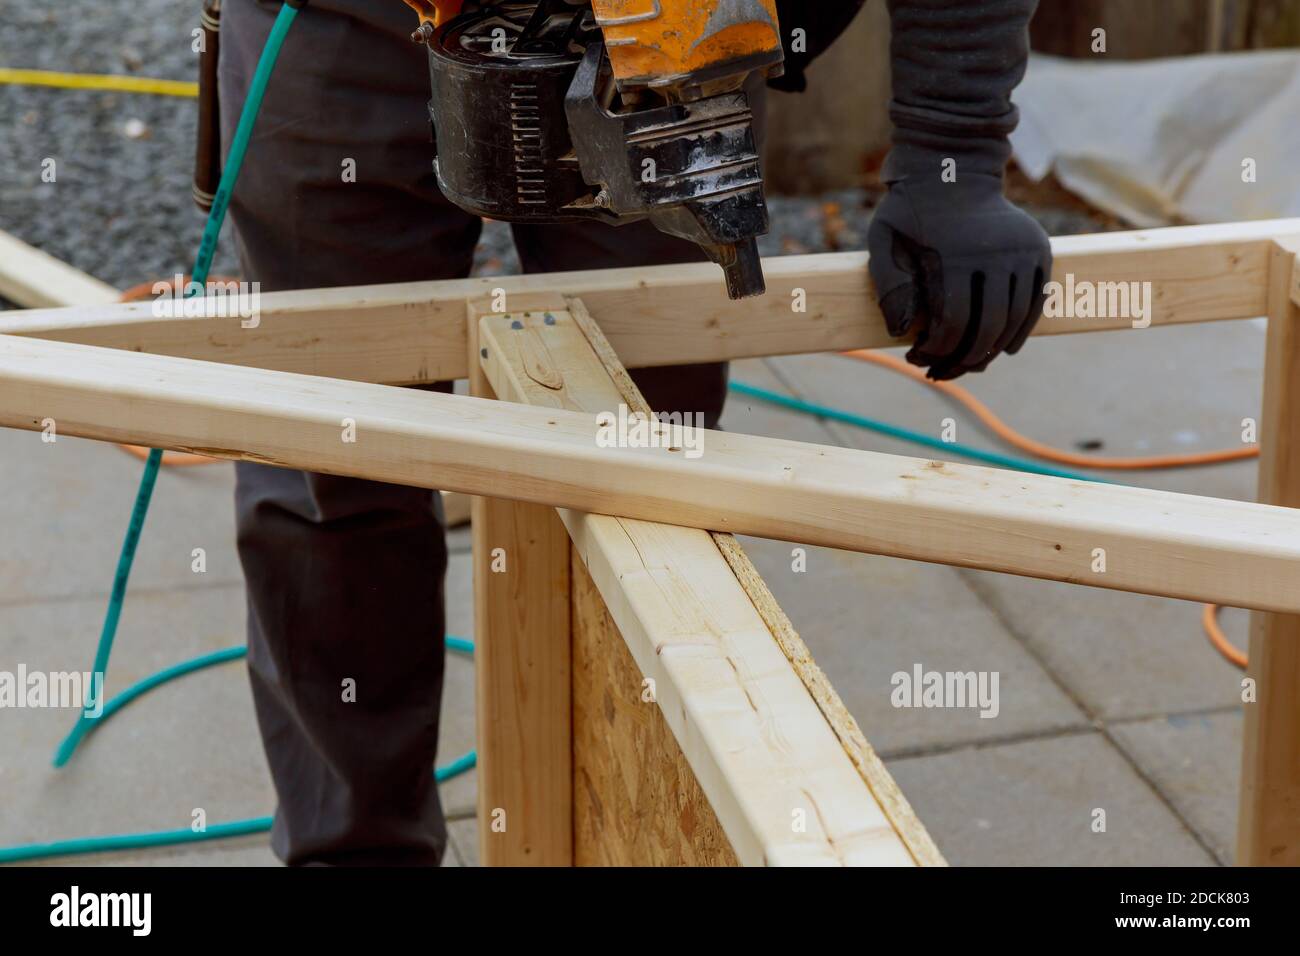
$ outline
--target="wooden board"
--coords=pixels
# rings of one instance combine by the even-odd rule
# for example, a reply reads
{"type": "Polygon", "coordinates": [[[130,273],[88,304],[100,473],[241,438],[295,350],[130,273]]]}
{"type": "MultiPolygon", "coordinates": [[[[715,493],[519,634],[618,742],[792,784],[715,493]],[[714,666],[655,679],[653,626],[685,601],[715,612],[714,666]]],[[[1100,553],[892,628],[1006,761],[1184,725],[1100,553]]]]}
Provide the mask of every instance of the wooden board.
{"type": "Polygon", "coordinates": [[[666,448],[595,448],[595,418],[588,414],[501,405],[481,400],[0,336],[0,424],[38,429],[46,416],[59,420],[62,433],[171,448],[516,499],[895,555],[1272,610],[1295,610],[1300,601],[1288,575],[1300,555],[1296,513],[1290,509],[1051,478],[735,434],[706,432],[707,455],[694,462],[666,448]],[[1110,546],[1107,573],[1091,573],[1091,548],[1110,546]],[[357,420],[360,440],[349,445],[338,440],[343,416],[357,420]]]}
{"type": "Polygon", "coordinates": [[[825,674],[816,663],[809,649],[736,539],[730,535],[714,533],[713,539],[780,647],[813,698],[852,762],[918,864],[924,866],[947,865],[939,850],[825,674]]]}
{"type": "Polygon", "coordinates": [[[120,296],[118,290],[0,230],[0,296],[20,306],[34,309],[48,307],[91,306],[119,302],[120,296]]]}
{"type": "MultiPolygon", "coordinates": [[[[553,508],[497,498],[474,497],[471,502],[475,623],[476,729],[479,857],[484,866],[567,866],[573,862],[571,745],[570,580],[568,535],[553,508]]],[[[480,371],[471,376],[471,390],[481,397],[493,397],[492,388],[480,371]]]]}
{"type": "MultiPolygon", "coordinates": [[[[1237,863],[1244,865],[1300,865],[1300,615],[1255,613],[1252,617],[1248,656],[1248,674],[1256,683],[1256,701],[1245,703],[1242,779],[1239,799],[1237,863]]],[[[1281,244],[1274,250],[1266,352],[1259,477],[1259,500],[1300,509],[1300,307],[1291,300],[1292,279],[1299,274],[1300,239],[1281,244]]]]}
{"type": "Polygon", "coordinates": [[[642,675],[580,558],[572,561],[573,681],[574,865],[585,866],[736,866],[739,862],[715,814],[657,705],[645,701],[642,675]]]}
{"type": "MultiPolygon", "coordinates": [[[[591,681],[575,686],[575,713],[626,729],[602,740],[594,754],[578,754],[576,764],[596,769],[595,783],[614,786],[613,803],[633,802],[634,816],[697,819],[689,803],[677,805],[657,786],[642,789],[643,780],[684,778],[674,750],[647,750],[657,727],[635,728],[626,709],[641,707],[644,680],[739,861],[749,865],[825,864],[906,865],[915,862],[907,843],[875,798],[711,537],[705,531],[568,511],[560,513],[637,670],[596,671],[591,681]]],[[[648,407],[579,303],[572,303],[573,312],[560,310],[485,317],[479,321],[480,361],[501,398],[554,408],[609,410],[624,402],[641,411],[648,407]]],[[[662,821],[603,830],[576,828],[577,838],[596,838],[603,847],[578,850],[579,856],[615,859],[660,858],[674,854],[672,830],[662,821]]],[[[575,748],[591,737],[581,727],[575,735],[575,748]]],[[[908,820],[934,847],[912,815],[908,820]]]]}
{"type": "MultiPolygon", "coordinates": [[[[245,329],[238,318],[171,319],[155,317],[149,302],[0,314],[0,334],[12,334],[360,381],[407,385],[467,377],[464,303],[500,294],[501,309],[518,310],[530,295],[563,293],[580,297],[600,323],[624,365],[630,368],[898,345],[887,333],[868,279],[866,253],[854,252],[765,259],[768,294],[734,303],[726,298],[719,268],[709,263],[262,294],[258,327],[245,329]],[[806,311],[795,311],[798,289],[805,294],[806,311]]],[[[1269,250],[1272,237],[1300,233],[1300,220],[1295,219],[1054,238],[1054,277],[1062,282],[1150,282],[1155,306],[1152,324],[1161,325],[1263,316],[1269,250]]],[[[1060,318],[1041,321],[1034,334],[1056,334],[1129,328],[1132,320],[1060,318]]]]}
{"type": "Polygon", "coordinates": [[[0,425],[35,430],[53,418],[61,434],[184,451],[656,521],[1263,610],[1300,613],[1300,514],[1288,508],[1062,479],[730,433],[706,431],[704,457],[692,460],[669,448],[598,448],[596,415],[513,404],[0,335],[0,425]],[[357,442],[340,441],[343,420],[355,421],[357,442]],[[1105,571],[1096,571],[1099,548],[1105,553],[1105,571]]]}
{"type": "MultiPolygon", "coordinates": [[[[945,865],[943,857],[831,684],[738,541],[730,534],[711,532],[712,540],[815,703],[915,861],[921,865],[945,865]]],[[[629,408],[651,417],[653,411],[618,358],[613,348],[580,299],[567,300],[570,314],[599,360],[619,396],[629,408]]]]}

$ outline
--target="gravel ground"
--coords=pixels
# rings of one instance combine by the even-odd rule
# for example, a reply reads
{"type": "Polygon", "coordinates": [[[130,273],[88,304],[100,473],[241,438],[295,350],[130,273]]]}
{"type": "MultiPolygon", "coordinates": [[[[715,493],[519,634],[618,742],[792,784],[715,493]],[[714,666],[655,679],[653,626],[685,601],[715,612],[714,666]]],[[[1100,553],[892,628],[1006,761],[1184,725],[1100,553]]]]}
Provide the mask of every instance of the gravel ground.
{"type": "MultiPolygon", "coordinates": [[[[120,288],[190,269],[201,236],[203,218],[190,196],[197,110],[193,101],[168,97],[0,85],[0,228],[120,288]],[[42,162],[54,158],[57,181],[42,183],[42,162]]],[[[0,0],[0,64],[16,67],[98,73],[126,73],[185,80],[196,78],[196,56],[190,48],[190,31],[197,23],[198,3],[172,0],[134,0],[130,3],[77,4],[73,14],[61,4],[0,0]]],[[[236,267],[232,244],[227,236],[219,249],[213,271],[230,274],[236,267]]]]}
{"type": "MultiPolygon", "coordinates": [[[[204,221],[190,198],[196,106],[189,100],[166,97],[0,85],[0,228],[120,288],[190,269],[204,221]],[[57,182],[42,183],[43,161],[55,159],[57,182]]],[[[191,81],[196,75],[196,55],[190,51],[190,33],[197,21],[198,0],[135,0],[130,4],[79,4],[74,16],[52,5],[15,0],[0,0],[0,65],[75,72],[126,73],[191,81]]],[[[872,192],[849,190],[818,197],[772,197],[773,232],[759,243],[766,256],[864,247],[872,192]]],[[[476,258],[476,272],[509,273],[519,270],[505,225],[489,223],[476,258]]],[[[1032,209],[1054,234],[1093,230],[1096,224],[1075,211],[1032,209]]],[[[215,274],[238,273],[228,228],[213,265],[215,274]]]]}

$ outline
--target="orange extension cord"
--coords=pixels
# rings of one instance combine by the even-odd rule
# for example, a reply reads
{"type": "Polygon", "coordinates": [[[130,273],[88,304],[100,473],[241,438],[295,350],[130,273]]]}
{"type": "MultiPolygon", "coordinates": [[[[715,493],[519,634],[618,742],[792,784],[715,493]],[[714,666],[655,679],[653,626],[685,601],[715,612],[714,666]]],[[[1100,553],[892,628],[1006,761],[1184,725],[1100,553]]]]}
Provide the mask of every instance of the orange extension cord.
{"type": "MultiPolygon", "coordinates": [[[[855,350],[841,353],[846,357],[876,365],[906,376],[929,386],[947,395],[965,407],[998,437],[1007,443],[1038,458],[1072,466],[1109,470],[1145,470],[1197,466],[1257,457],[1259,453],[1257,446],[1197,453],[1118,458],[1086,455],[1065,451],[1036,441],[1016,431],[995,415],[988,407],[962,386],[928,379],[922,370],[897,357],[871,350],[855,350]]],[[[1229,662],[1242,669],[1247,667],[1247,656],[1228,641],[1217,621],[1219,606],[1206,603],[1202,616],[1203,627],[1212,645],[1229,662]]]]}
{"type": "Polygon", "coordinates": [[[1019,449],[1042,459],[1072,466],[1106,470],[1147,470],[1199,466],[1256,457],[1260,454],[1257,446],[1198,453],[1116,458],[1081,454],[1061,450],[1034,440],[1014,430],[1000,419],[983,403],[963,387],[946,381],[934,381],[926,378],[924,371],[897,357],[869,350],[857,350],[840,353],[849,358],[878,365],[912,378],[948,395],[967,408],[1000,439],[1019,449]]]}

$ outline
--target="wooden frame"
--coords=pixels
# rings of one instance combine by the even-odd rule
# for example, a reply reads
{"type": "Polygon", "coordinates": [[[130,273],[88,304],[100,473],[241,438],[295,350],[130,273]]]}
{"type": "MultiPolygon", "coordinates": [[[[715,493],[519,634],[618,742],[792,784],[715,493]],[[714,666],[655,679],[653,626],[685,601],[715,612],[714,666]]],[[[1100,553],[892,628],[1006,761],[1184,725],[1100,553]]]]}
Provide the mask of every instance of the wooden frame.
{"type": "MultiPolygon", "coordinates": [[[[494,300],[500,311],[515,310],[531,294],[560,292],[583,299],[627,368],[897,345],[888,335],[868,284],[864,252],[779,257],[763,263],[769,291],[764,297],[734,302],[727,300],[715,266],[703,264],[262,294],[259,326],[243,329],[239,319],[179,319],[155,317],[148,301],[0,315],[0,332],[164,355],[384,384],[412,384],[468,378],[465,301],[494,300]],[[791,310],[798,290],[803,290],[807,311],[791,310]]],[[[1264,316],[1270,251],[1274,237],[1300,234],[1300,219],[1056,238],[1054,278],[1096,282],[1151,281],[1158,325],[1264,316]]],[[[1074,333],[1127,327],[1124,319],[1058,319],[1040,321],[1036,334],[1074,333]]]]}
{"type": "MultiPolygon", "coordinates": [[[[1256,612],[1252,617],[1248,656],[1248,674],[1255,682],[1256,702],[1246,706],[1237,849],[1238,863],[1300,866],[1300,615],[1256,612]]],[[[1300,416],[1295,409],[1300,397],[1300,235],[1277,240],[1271,251],[1267,299],[1269,325],[1266,345],[1259,482],[1259,500],[1300,509],[1300,416]]]]}
{"type": "MultiPolygon", "coordinates": [[[[792,657],[757,608],[777,606],[733,538],[682,527],[563,510],[560,515],[576,549],[572,652],[579,678],[573,682],[573,858],[575,862],[646,863],[709,862],[906,865],[942,862],[938,852],[832,690],[827,706],[812,697],[794,663],[811,659],[800,642],[792,657]],[[850,737],[862,747],[861,762],[852,761],[843,741],[850,737]]],[[[649,408],[580,301],[557,299],[551,308],[496,316],[471,308],[480,365],[497,397],[518,403],[592,412],[616,409],[621,403],[649,416],[649,408]]],[[[570,670],[570,634],[554,632],[556,672],[570,670]]],[[[550,738],[567,729],[567,714],[556,713],[550,738]]],[[[481,848],[488,856],[498,835],[481,830],[481,848]]]]}
{"type": "MultiPolygon", "coordinates": [[[[666,448],[596,448],[594,413],[620,405],[646,410],[623,367],[889,345],[858,253],[770,260],[768,297],[729,304],[711,265],[265,295],[259,326],[245,330],[225,319],[155,319],[147,304],[99,305],[94,285],[81,287],[91,304],[0,315],[0,425],[37,430],[54,418],[59,432],[486,495],[474,503],[483,860],[494,863],[942,863],[940,855],[728,531],[1257,609],[1249,659],[1259,703],[1247,705],[1238,855],[1240,863],[1300,864],[1300,512],[1300,443],[1292,389],[1300,370],[1300,219],[1055,239],[1057,280],[1152,283],[1158,325],[1269,316],[1260,496],[1267,504],[1232,502],[708,431],[700,464],[666,448]],[[388,386],[469,376],[476,398],[405,391],[388,386]],[[1089,558],[1105,547],[1108,571],[1092,574],[1089,558]],[[358,440],[338,438],[350,418],[358,440]],[[491,567],[500,547],[506,570],[491,567]]],[[[1044,320],[1042,334],[1122,328],[1114,319],[1044,320]]]]}
{"type": "Polygon", "coordinates": [[[27,308],[57,307],[117,303],[121,298],[118,290],[5,233],[0,231],[0,296],[27,308]]]}

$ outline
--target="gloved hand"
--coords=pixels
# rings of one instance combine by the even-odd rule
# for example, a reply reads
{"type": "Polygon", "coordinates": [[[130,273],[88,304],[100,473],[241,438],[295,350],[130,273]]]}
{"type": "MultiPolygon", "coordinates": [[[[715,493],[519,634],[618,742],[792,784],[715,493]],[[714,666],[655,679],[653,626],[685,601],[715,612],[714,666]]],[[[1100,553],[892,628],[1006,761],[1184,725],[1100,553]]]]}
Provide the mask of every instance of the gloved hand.
{"type": "Polygon", "coordinates": [[[895,147],[886,167],[889,191],[877,209],[868,234],[870,269],[890,334],[901,337],[915,327],[918,336],[906,359],[927,369],[930,379],[951,380],[966,372],[981,372],[999,353],[1017,353],[1042,313],[1044,283],[1050,278],[1052,257],[1048,236],[1036,222],[1004,197],[1001,170],[967,155],[945,156],[924,148],[895,147]],[[945,160],[950,163],[948,180],[943,176],[945,160]]]}
{"type": "Polygon", "coordinates": [[[953,379],[968,371],[982,371],[998,353],[1019,351],[1042,312],[1044,282],[1050,278],[1052,257],[1048,237],[1035,221],[1005,199],[1002,178],[1010,155],[1009,136],[1019,119],[1010,94],[1024,74],[1029,49],[1027,25],[1038,0],[890,0],[893,144],[882,177],[890,189],[877,209],[868,234],[870,269],[890,333],[898,337],[915,328],[918,339],[906,357],[936,380],[953,379]]]}

